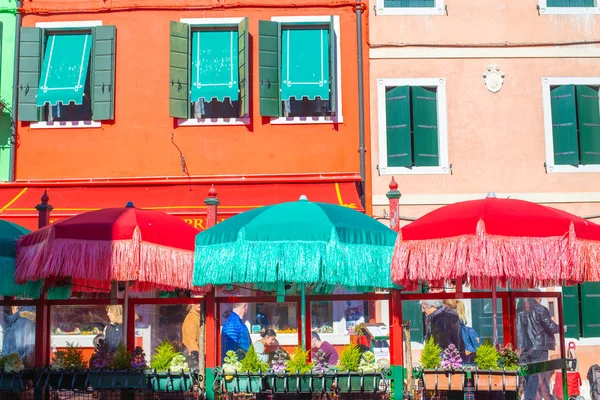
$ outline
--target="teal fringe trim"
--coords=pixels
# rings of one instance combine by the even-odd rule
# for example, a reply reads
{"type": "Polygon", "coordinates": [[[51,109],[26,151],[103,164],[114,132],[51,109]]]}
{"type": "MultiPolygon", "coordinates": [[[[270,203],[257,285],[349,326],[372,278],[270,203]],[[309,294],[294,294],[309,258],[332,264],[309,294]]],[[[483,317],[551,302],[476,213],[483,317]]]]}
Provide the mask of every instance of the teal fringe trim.
{"type": "Polygon", "coordinates": [[[397,287],[392,283],[390,269],[393,246],[387,246],[340,243],[334,228],[329,242],[319,241],[246,241],[242,228],[236,242],[210,245],[196,245],[193,281],[194,286],[238,284],[250,283],[255,284],[274,283],[281,281],[292,283],[336,285],[348,288],[367,287],[388,288],[397,287]]]}
{"type": "Polygon", "coordinates": [[[42,290],[43,280],[33,281],[29,281],[24,284],[15,284],[14,279],[15,267],[16,261],[14,257],[0,257],[0,268],[2,279],[0,279],[0,295],[5,296],[10,296],[32,298],[39,298],[42,290]]]}

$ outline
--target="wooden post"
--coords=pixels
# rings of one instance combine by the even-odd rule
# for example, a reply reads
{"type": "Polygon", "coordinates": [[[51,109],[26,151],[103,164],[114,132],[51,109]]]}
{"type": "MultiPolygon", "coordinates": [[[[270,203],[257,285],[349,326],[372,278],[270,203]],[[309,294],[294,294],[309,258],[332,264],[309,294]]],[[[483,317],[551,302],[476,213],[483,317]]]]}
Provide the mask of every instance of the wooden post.
{"type": "Polygon", "coordinates": [[[404,320],[402,327],[404,340],[405,356],[405,366],[407,373],[407,391],[409,398],[413,398],[414,388],[412,373],[412,353],[410,332],[410,328],[411,320],[404,320]]]}
{"type": "Polygon", "coordinates": [[[398,192],[398,185],[393,176],[388,188],[391,189],[386,193],[386,197],[387,197],[389,201],[390,221],[390,228],[397,232],[400,230],[399,200],[401,196],[400,190],[398,192]]]}
{"type": "MultiPolygon", "coordinates": [[[[216,365],[215,361],[216,348],[214,315],[215,311],[214,290],[206,294],[202,302],[200,317],[199,348],[199,363],[198,368],[202,376],[201,377],[200,386],[206,394],[211,388],[207,387],[207,368],[214,368],[216,365]],[[205,346],[209,341],[209,347],[205,346]],[[207,348],[210,349],[207,355],[207,348]]],[[[207,207],[207,230],[216,225],[218,214],[217,208],[219,203],[216,189],[212,185],[208,192],[208,197],[203,201],[207,207]]]]}
{"type": "MultiPolygon", "coordinates": [[[[47,281],[45,281],[40,298],[37,303],[36,308],[36,330],[35,367],[43,367],[49,364],[50,339],[49,312],[49,308],[47,302],[47,281]]],[[[50,214],[53,208],[49,203],[49,196],[45,190],[41,198],[41,203],[34,208],[38,211],[38,227],[40,229],[49,224],[50,218],[50,214]]]]}

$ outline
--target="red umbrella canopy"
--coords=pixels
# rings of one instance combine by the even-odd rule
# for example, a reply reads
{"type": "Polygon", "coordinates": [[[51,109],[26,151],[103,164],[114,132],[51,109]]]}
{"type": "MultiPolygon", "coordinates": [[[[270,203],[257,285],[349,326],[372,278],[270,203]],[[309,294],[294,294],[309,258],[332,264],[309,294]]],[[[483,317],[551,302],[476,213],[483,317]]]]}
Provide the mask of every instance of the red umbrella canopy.
{"type": "Polygon", "coordinates": [[[421,281],[442,285],[446,281],[460,279],[468,280],[473,287],[488,288],[495,282],[502,284],[510,282],[513,287],[550,286],[563,282],[600,281],[600,226],[589,221],[560,210],[521,200],[489,198],[462,202],[442,207],[429,213],[401,229],[394,252],[392,264],[392,279],[395,283],[409,287],[421,281]]]}
{"type": "Polygon", "coordinates": [[[81,285],[88,285],[90,290],[105,289],[110,281],[135,281],[137,288],[175,288],[192,289],[192,283],[194,244],[197,230],[180,219],[162,212],[137,209],[132,206],[122,208],[110,208],[84,213],[45,227],[22,237],[18,244],[15,278],[18,282],[55,277],[70,277],[81,285]]]}

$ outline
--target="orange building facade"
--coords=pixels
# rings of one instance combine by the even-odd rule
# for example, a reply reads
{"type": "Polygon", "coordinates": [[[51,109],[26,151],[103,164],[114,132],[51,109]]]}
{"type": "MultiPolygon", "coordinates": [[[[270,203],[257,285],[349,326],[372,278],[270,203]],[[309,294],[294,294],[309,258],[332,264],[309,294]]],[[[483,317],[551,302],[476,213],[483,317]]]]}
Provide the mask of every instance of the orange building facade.
{"type": "Polygon", "coordinates": [[[210,185],[215,185],[221,202],[220,215],[225,217],[258,206],[296,199],[306,193],[310,200],[332,202],[363,209],[365,165],[361,169],[361,143],[368,143],[366,102],[359,97],[358,55],[366,38],[357,39],[356,2],[325,4],[307,1],[281,3],[168,1],[154,0],[139,2],[121,0],[75,2],[44,0],[23,3],[19,64],[18,141],[15,170],[16,181],[0,187],[1,217],[35,229],[35,206],[47,188],[55,220],[96,208],[124,206],[129,200],[139,207],[159,209],[178,215],[202,230],[206,213],[203,201],[210,185]]]}

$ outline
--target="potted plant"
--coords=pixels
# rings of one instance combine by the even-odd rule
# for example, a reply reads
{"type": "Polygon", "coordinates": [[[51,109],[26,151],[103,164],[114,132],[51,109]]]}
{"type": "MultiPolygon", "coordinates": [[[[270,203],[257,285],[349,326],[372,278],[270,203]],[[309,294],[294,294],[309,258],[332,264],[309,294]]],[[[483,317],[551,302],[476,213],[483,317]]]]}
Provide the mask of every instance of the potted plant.
{"type": "Polygon", "coordinates": [[[44,381],[45,385],[54,389],[71,389],[86,390],[88,383],[87,364],[84,359],[82,349],[72,343],[67,342],[67,347],[63,350],[59,350],[55,353],[49,370],[47,370],[46,376],[44,381]]]}
{"type": "Polygon", "coordinates": [[[90,365],[92,369],[89,374],[91,386],[95,389],[142,389],[148,387],[148,379],[143,371],[147,367],[143,350],[137,346],[132,353],[128,352],[126,347],[122,342],[118,347],[114,354],[110,354],[107,349],[106,344],[101,340],[96,347],[94,353],[90,359],[90,365]]]}
{"type": "Polygon", "coordinates": [[[442,350],[440,346],[435,343],[433,337],[430,337],[426,342],[421,353],[420,362],[423,369],[423,375],[424,387],[428,390],[437,390],[438,388],[443,388],[447,387],[447,378],[440,366],[442,358],[441,356],[442,350]],[[442,379],[441,386],[438,379],[442,379]],[[445,381],[446,385],[443,385],[445,381]]]}
{"type": "Polygon", "coordinates": [[[315,354],[312,360],[313,365],[312,370],[312,376],[313,392],[320,392],[327,391],[331,390],[333,383],[333,376],[331,372],[335,371],[335,368],[329,365],[327,360],[326,354],[323,350],[319,349],[315,354]]]}
{"type": "Polygon", "coordinates": [[[475,363],[478,365],[473,377],[475,390],[480,391],[511,390],[516,390],[518,377],[516,369],[509,369],[516,367],[515,362],[515,357],[516,353],[512,350],[512,346],[502,349],[504,357],[501,361],[501,354],[488,340],[477,349],[475,356],[475,363]],[[503,364],[501,368],[500,362],[503,364]]]}
{"type": "Polygon", "coordinates": [[[451,343],[441,354],[441,366],[444,370],[445,380],[441,383],[438,376],[438,388],[441,390],[462,390],[463,388],[464,376],[462,368],[462,359],[458,350],[455,345],[451,343]]]}
{"type": "Polygon", "coordinates": [[[286,377],[284,377],[283,386],[284,391],[295,393],[308,393],[312,391],[311,384],[311,378],[309,375],[313,367],[308,363],[309,350],[304,351],[299,345],[288,361],[286,367],[286,377]],[[287,381],[287,389],[285,386],[285,381],[287,381]]]}
{"type": "Polygon", "coordinates": [[[224,385],[227,392],[236,393],[257,393],[261,392],[264,386],[264,378],[263,374],[270,368],[267,363],[260,360],[253,346],[251,345],[240,363],[236,354],[232,351],[227,352],[223,366],[223,371],[225,375],[224,385]]]}
{"type": "Polygon", "coordinates": [[[351,344],[344,347],[340,354],[339,365],[338,369],[340,373],[337,379],[337,385],[341,393],[360,392],[373,392],[378,387],[381,380],[381,375],[377,372],[368,372],[364,370],[369,364],[375,364],[375,358],[373,353],[369,351],[362,353],[356,345],[351,344]]]}
{"type": "Polygon", "coordinates": [[[25,385],[23,379],[15,379],[16,376],[22,376],[25,372],[23,361],[17,353],[11,353],[5,356],[0,354],[0,374],[1,372],[0,390],[5,391],[20,391],[24,389],[25,385]]]}
{"type": "Polygon", "coordinates": [[[155,350],[150,365],[153,370],[151,378],[154,389],[158,391],[184,391],[191,390],[193,385],[192,378],[189,374],[190,370],[185,358],[181,353],[176,351],[174,347],[166,338],[155,350]]]}

